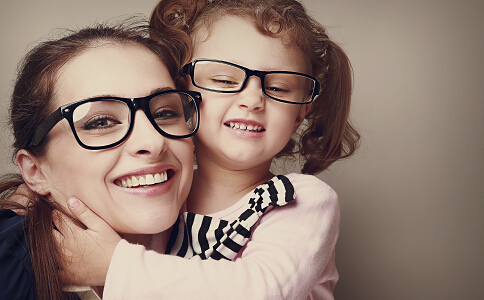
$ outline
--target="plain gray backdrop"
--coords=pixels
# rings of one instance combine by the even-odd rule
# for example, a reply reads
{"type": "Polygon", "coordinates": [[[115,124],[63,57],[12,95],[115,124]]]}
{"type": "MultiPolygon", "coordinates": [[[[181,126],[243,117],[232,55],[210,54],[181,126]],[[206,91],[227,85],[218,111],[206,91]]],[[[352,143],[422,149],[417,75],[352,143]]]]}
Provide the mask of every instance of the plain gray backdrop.
{"type": "MultiPolygon", "coordinates": [[[[354,157],[338,163],[318,177],[330,184],[339,194],[342,216],[336,256],[340,279],[335,290],[336,299],[484,299],[484,98],[484,2],[480,0],[409,0],[405,1],[385,0],[351,1],[304,0],[311,15],[327,27],[330,36],[346,50],[354,69],[354,86],[352,118],[363,137],[361,149],[354,157]]],[[[22,56],[55,28],[76,28],[122,15],[141,13],[148,16],[157,0],[11,1],[2,0],[0,11],[0,123],[0,172],[17,171],[11,160],[11,133],[6,126],[7,110],[17,63],[22,56]]]]}

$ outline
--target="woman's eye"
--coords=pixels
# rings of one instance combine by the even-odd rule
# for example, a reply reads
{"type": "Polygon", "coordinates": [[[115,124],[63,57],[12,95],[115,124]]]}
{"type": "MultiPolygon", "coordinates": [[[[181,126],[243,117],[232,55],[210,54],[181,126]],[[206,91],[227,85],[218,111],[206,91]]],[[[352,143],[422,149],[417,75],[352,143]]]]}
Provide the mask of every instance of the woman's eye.
{"type": "Polygon", "coordinates": [[[176,119],[183,115],[177,110],[173,109],[168,109],[164,108],[166,109],[160,109],[156,111],[152,114],[154,119],[158,122],[160,121],[164,121],[172,119],[176,119]]]}
{"type": "Polygon", "coordinates": [[[82,127],[83,130],[98,130],[111,128],[117,125],[121,124],[122,123],[118,120],[112,117],[106,116],[96,116],[85,123],[82,127]]]}

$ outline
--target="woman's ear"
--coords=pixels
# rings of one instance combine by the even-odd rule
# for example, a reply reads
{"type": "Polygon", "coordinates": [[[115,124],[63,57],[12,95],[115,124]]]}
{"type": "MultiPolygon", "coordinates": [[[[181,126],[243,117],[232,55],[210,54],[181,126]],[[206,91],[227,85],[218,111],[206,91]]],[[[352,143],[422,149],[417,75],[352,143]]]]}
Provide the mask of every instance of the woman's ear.
{"type": "Polygon", "coordinates": [[[23,178],[25,182],[30,189],[38,194],[43,195],[48,195],[49,191],[45,187],[47,182],[46,177],[42,171],[40,160],[25,149],[22,149],[18,151],[16,158],[18,167],[23,178]]]}
{"type": "Polygon", "coordinates": [[[313,103],[310,103],[306,104],[300,105],[300,109],[296,118],[294,126],[293,133],[297,133],[296,132],[298,128],[304,120],[312,104],[313,103]]]}

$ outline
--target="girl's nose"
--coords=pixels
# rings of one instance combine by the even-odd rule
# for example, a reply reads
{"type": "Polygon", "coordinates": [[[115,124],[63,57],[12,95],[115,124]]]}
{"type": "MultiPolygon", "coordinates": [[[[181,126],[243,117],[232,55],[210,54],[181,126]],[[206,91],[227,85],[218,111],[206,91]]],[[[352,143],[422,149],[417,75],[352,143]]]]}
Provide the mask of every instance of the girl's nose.
{"type": "Polygon", "coordinates": [[[149,156],[157,157],[164,152],[166,147],[167,147],[165,137],[160,134],[153,126],[145,114],[143,110],[138,110],[135,114],[134,122],[132,131],[126,142],[125,148],[131,156],[138,156],[151,157],[149,156]]]}
{"type": "Polygon", "coordinates": [[[264,109],[266,100],[264,95],[262,91],[261,79],[257,77],[253,76],[248,79],[248,80],[243,90],[239,94],[237,99],[237,105],[241,108],[250,111],[259,111],[264,109]]]}

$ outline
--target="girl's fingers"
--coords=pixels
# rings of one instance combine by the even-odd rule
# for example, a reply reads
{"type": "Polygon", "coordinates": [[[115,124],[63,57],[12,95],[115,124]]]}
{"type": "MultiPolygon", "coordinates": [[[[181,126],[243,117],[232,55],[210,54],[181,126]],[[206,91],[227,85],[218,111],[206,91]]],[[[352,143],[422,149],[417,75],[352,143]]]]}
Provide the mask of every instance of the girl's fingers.
{"type": "Polygon", "coordinates": [[[103,231],[111,229],[112,230],[106,222],[93,212],[81,201],[78,198],[72,197],[68,199],[68,207],[72,214],[88,228],[86,229],[96,232],[103,231]]]}

